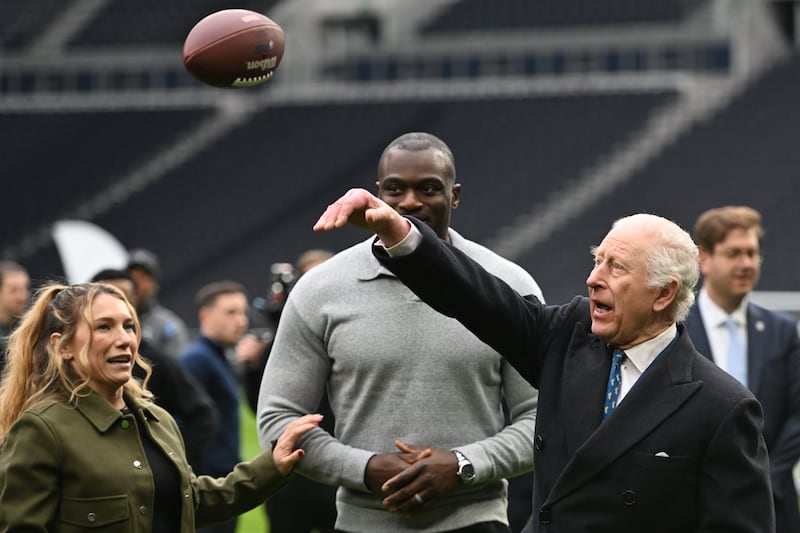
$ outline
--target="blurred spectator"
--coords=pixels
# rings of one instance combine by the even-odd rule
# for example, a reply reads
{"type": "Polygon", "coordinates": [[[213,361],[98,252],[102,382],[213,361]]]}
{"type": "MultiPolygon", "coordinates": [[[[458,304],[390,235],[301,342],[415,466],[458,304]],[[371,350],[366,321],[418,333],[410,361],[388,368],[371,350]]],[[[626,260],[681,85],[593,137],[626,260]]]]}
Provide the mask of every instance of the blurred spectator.
{"type": "MultiPolygon", "coordinates": [[[[226,351],[233,348],[246,332],[248,325],[248,305],[246,292],[241,284],[231,281],[218,281],[204,286],[198,291],[196,299],[200,332],[199,336],[182,354],[180,360],[213,400],[220,421],[220,425],[202,458],[193,466],[196,473],[219,476],[230,471],[240,460],[240,444],[239,387],[235,372],[226,355],[226,351]]],[[[236,519],[199,530],[208,533],[233,533],[236,528],[236,519]]]]}
{"type": "MultiPolygon", "coordinates": [[[[311,249],[301,254],[293,265],[285,263],[274,263],[271,269],[272,277],[263,311],[270,324],[267,331],[258,336],[248,333],[237,346],[237,359],[243,366],[243,378],[250,406],[256,413],[258,396],[262,375],[270,353],[274,332],[287,297],[296,280],[317,265],[332,257],[333,253],[327,250],[311,249]]],[[[319,483],[302,476],[295,476],[279,494],[272,497],[266,504],[271,533],[310,533],[315,530],[321,533],[333,533],[336,516],[336,487],[319,483]]],[[[316,412],[325,416],[319,426],[333,435],[334,418],[327,394],[324,393],[316,412]]]]}
{"type": "MultiPolygon", "coordinates": [[[[139,347],[139,353],[151,365],[152,373],[147,388],[154,394],[156,403],[168,411],[176,420],[180,428],[184,441],[189,464],[197,464],[218,428],[218,421],[216,409],[210,397],[181,364],[177,359],[166,354],[153,345],[147,339],[142,338],[139,347]]],[[[132,305],[136,306],[135,284],[129,272],[113,269],[104,269],[93,276],[91,281],[105,283],[119,288],[126,296],[132,305]]],[[[143,368],[137,365],[133,368],[133,377],[143,381],[146,374],[143,368]]]]}
{"type": "Polygon", "coordinates": [[[26,269],[17,263],[9,261],[0,261],[0,377],[5,366],[8,337],[17,324],[30,299],[30,280],[26,269]]]}
{"type": "Polygon", "coordinates": [[[761,403],[764,413],[763,431],[770,458],[770,472],[775,505],[776,533],[800,533],[800,513],[798,509],[798,498],[793,477],[793,468],[800,458],[800,344],[795,319],[769,310],[748,301],[760,277],[762,225],[760,212],[745,206],[728,206],[708,210],[699,216],[695,228],[695,239],[699,249],[703,285],[687,319],[687,329],[698,351],[707,356],[749,388],[761,403]],[[736,353],[730,351],[732,346],[742,346],[736,353]]]}
{"type": "Polygon", "coordinates": [[[325,261],[334,255],[331,251],[320,249],[312,249],[306,251],[299,256],[296,262],[296,267],[298,272],[301,276],[307,272],[312,268],[325,261]]]}
{"type": "Polygon", "coordinates": [[[136,289],[137,309],[142,329],[142,337],[147,339],[154,346],[171,356],[178,357],[189,342],[188,331],[184,321],[175,313],[161,305],[156,298],[162,273],[157,257],[151,251],[139,248],[130,251],[128,265],[128,269],[135,283],[136,289]]]}

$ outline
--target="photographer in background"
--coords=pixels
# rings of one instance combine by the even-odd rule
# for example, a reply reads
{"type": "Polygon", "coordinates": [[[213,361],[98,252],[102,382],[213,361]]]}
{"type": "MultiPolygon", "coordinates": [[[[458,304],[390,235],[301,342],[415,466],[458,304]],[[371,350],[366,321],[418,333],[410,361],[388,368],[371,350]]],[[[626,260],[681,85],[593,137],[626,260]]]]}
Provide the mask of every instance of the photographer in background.
{"type": "MultiPolygon", "coordinates": [[[[287,263],[275,263],[270,267],[271,278],[266,297],[253,301],[253,308],[261,310],[267,322],[267,327],[257,333],[248,333],[236,347],[237,360],[241,366],[241,378],[250,408],[255,412],[263,373],[272,345],[272,341],[287,297],[298,278],[315,266],[330,258],[333,254],[327,250],[311,249],[300,255],[294,265],[287,263]]],[[[273,496],[266,504],[271,533],[309,533],[316,528],[321,533],[333,533],[336,516],[335,498],[336,487],[318,483],[301,476],[295,476],[279,493],[273,496]]],[[[333,434],[334,418],[326,393],[321,400],[317,412],[325,416],[319,427],[333,434]]]]}
{"type": "MultiPolygon", "coordinates": [[[[251,307],[260,311],[267,322],[266,327],[251,331],[238,344],[236,350],[237,360],[242,367],[242,381],[250,408],[255,413],[257,409],[257,402],[263,373],[280,316],[289,293],[299,277],[315,266],[332,257],[333,253],[322,249],[311,249],[302,253],[293,265],[289,263],[273,263],[270,268],[271,277],[265,298],[255,298],[251,307]]],[[[330,420],[325,419],[320,427],[332,429],[332,415],[330,420]]],[[[327,398],[323,398],[323,403],[327,404],[327,398]]]]}

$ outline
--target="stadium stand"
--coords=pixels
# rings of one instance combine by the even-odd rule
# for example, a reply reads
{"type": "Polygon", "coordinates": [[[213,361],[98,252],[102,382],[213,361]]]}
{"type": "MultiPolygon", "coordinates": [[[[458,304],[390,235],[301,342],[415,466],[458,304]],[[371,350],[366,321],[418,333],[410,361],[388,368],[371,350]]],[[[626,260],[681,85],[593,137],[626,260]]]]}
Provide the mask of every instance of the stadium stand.
{"type": "MultiPolygon", "coordinates": [[[[280,70],[269,84],[252,92],[206,90],[190,80],[177,60],[184,33],[207,12],[228,6],[213,0],[94,1],[92,13],[60,40],[62,56],[48,57],[33,34],[83,3],[46,0],[6,0],[0,7],[3,68],[0,72],[0,167],[8,177],[0,205],[7,220],[0,241],[0,256],[11,256],[26,265],[36,280],[61,275],[58,253],[42,230],[59,218],[82,213],[130,247],[144,246],[158,253],[164,269],[162,301],[192,320],[194,290],[210,279],[228,277],[242,280],[254,295],[264,290],[270,263],[291,260],[310,247],[340,249],[364,238],[357,230],[318,236],[309,230],[324,206],[350,186],[374,187],[376,157],[388,140],[408,130],[429,130],[453,146],[465,200],[454,215],[453,226],[479,241],[493,244],[517,222],[568,196],[589,196],[589,205],[569,212],[544,238],[510,256],[537,277],[549,301],[558,302],[585,291],[583,283],[590,265],[589,250],[616,216],[643,209],[661,213],[689,226],[700,209],[725,202],[750,203],[765,213],[767,259],[761,287],[766,290],[800,290],[800,259],[788,228],[798,227],[790,188],[800,162],[790,144],[800,133],[791,121],[793,98],[800,88],[797,53],[763,75],[744,69],[736,51],[747,50],[749,60],[769,64],[769,55],[738,41],[730,23],[722,31],[705,20],[719,3],[712,0],[669,0],[662,2],[555,0],[493,2],[489,14],[474,0],[453,1],[406,34],[393,35],[384,20],[372,49],[337,55],[323,49],[320,75],[295,86],[280,70]],[[652,128],[651,118],[679,109],[698,113],[698,122],[660,142],[642,163],[604,190],[577,191],[576,179],[619,157],[652,128]],[[686,102],[702,101],[707,88],[747,78],[749,88],[706,118],[686,102]],[[152,172],[146,181],[129,180],[144,168],[152,172]],[[218,121],[218,135],[197,135],[218,121]],[[161,169],[147,167],[163,158],[174,162],[161,169]]],[[[236,7],[338,20],[332,3],[308,1],[258,2],[247,0],[236,7]]],[[[362,16],[357,2],[339,2],[353,6],[352,17],[362,16]]],[[[301,57],[287,54],[287,66],[301,57]]]]}
{"type": "Polygon", "coordinates": [[[3,163],[3,174],[13,179],[4,179],[3,193],[0,197],[0,209],[4,217],[4,230],[10,235],[21,235],[36,229],[47,218],[53,221],[90,199],[99,191],[113,185],[113,180],[131,168],[141,165],[161,146],[173,142],[186,131],[190,130],[210,111],[206,109],[194,110],[177,109],[153,111],[113,111],[68,113],[0,114],[0,159],[3,163]]]}
{"type": "Polygon", "coordinates": [[[60,0],[4,0],[0,5],[0,52],[7,51],[16,52],[25,49],[42,28],[47,26],[48,22],[54,17],[56,17],[67,7],[67,3],[60,0]]]}
{"type": "Polygon", "coordinates": [[[171,1],[147,0],[115,0],[105,4],[100,11],[96,13],[91,23],[71,39],[68,45],[73,51],[85,48],[113,48],[137,46],[182,45],[184,39],[195,23],[207,15],[219,10],[233,7],[268,13],[275,0],[241,0],[233,6],[228,2],[217,0],[171,1]]]}
{"type": "Polygon", "coordinates": [[[701,0],[663,0],[656,2],[643,2],[635,0],[538,0],[534,2],[527,0],[507,0],[497,3],[490,3],[480,0],[463,0],[450,5],[421,29],[423,34],[438,34],[444,32],[500,30],[524,28],[551,28],[585,26],[602,26],[611,25],[615,27],[630,24],[658,24],[678,22],[686,18],[693,10],[706,3],[701,0]]]}
{"type": "Polygon", "coordinates": [[[552,301],[565,301],[573,295],[585,293],[584,281],[591,266],[589,247],[598,243],[613,220],[636,211],[652,212],[673,219],[691,232],[698,214],[709,207],[733,204],[748,204],[762,212],[766,233],[764,241],[765,257],[759,291],[800,290],[800,263],[794,231],[800,226],[800,212],[796,207],[797,174],[800,167],[800,153],[796,148],[796,139],[800,138],[800,123],[795,119],[796,95],[800,93],[800,56],[795,55],[774,68],[712,120],[696,126],[690,133],[605,197],[597,198],[592,208],[582,213],[552,235],[545,243],[527,252],[517,259],[534,273],[552,301]]]}
{"type": "Polygon", "coordinates": [[[450,2],[416,32],[394,45],[359,51],[328,63],[324,73],[332,79],[356,81],[443,78],[458,78],[559,75],[581,72],[679,71],[726,72],[730,67],[730,42],[712,32],[695,30],[707,14],[710,3],[704,0],[673,0],[654,2],[638,2],[630,0],[548,0],[533,2],[516,0],[490,4],[479,0],[450,2]]]}

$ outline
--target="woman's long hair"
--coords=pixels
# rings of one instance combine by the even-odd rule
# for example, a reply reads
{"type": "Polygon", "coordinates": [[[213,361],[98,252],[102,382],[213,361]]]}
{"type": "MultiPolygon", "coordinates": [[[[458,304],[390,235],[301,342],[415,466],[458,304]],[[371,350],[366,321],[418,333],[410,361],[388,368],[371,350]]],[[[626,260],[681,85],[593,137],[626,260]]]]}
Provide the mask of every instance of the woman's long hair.
{"type": "MultiPolygon", "coordinates": [[[[25,410],[41,403],[55,401],[76,403],[81,396],[87,396],[90,392],[89,383],[93,377],[88,360],[88,350],[92,340],[92,305],[98,294],[111,294],[125,302],[135,322],[137,338],[137,347],[141,339],[139,320],[133,307],[120,290],[109,285],[98,283],[67,285],[51,283],[38,290],[33,304],[9,339],[6,367],[0,387],[0,442],[4,442],[10,428],[25,410]],[[89,341],[80,348],[76,358],[84,377],[78,376],[61,356],[61,346],[72,342],[81,320],[89,327],[90,334],[89,341]],[[52,333],[60,333],[58,340],[51,344],[52,333]]],[[[123,386],[129,394],[146,402],[152,401],[152,394],[145,388],[152,371],[150,367],[136,351],[133,362],[145,370],[146,376],[141,384],[135,379],[130,380],[123,386]]]]}

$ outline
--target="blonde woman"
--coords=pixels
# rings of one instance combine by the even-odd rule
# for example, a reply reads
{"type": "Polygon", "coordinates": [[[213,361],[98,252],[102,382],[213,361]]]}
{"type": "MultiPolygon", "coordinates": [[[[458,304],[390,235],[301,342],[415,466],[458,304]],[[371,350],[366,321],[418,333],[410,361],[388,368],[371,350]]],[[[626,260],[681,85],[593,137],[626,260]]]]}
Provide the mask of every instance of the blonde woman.
{"type": "Polygon", "coordinates": [[[144,384],[132,379],[133,365],[142,365],[150,376],[148,364],[138,355],[139,323],[133,308],[120,290],[105,284],[49,285],[40,290],[30,310],[10,338],[8,361],[0,392],[0,531],[77,531],[92,527],[92,531],[190,533],[197,527],[230,519],[262,503],[286,482],[294,464],[303,456],[303,450],[294,448],[299,436],[319,424],[321,415],[307,415],[286,429],[273,448],[240,465],[224,478],[195,476],[187,461],[178,426],[169,413],[154,404],[144,384]]]}

